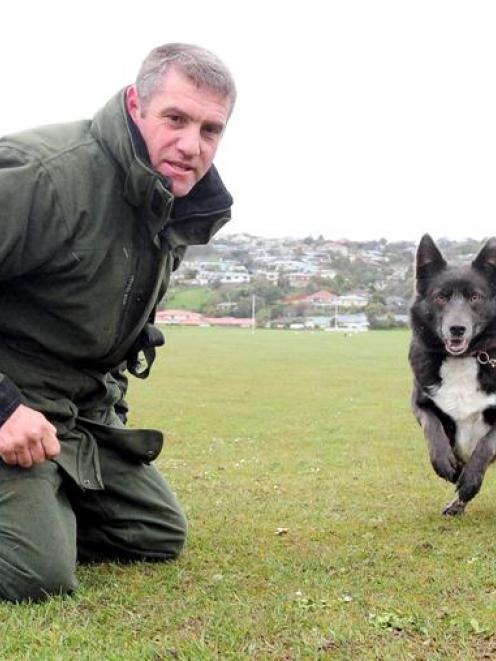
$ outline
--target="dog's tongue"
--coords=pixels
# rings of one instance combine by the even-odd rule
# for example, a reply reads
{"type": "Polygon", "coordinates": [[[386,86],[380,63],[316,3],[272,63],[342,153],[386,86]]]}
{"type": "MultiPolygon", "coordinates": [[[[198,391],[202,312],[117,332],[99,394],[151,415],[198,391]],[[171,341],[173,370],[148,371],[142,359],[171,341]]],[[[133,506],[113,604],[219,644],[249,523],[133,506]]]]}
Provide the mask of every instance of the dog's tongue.
{"type": "Polygon", "coordinates": [[[447,351],[452,355],[460,355],[464,353],[468,347],[469,343],[466,339],[462,339],[456,338],[458,339],[450,339],[446,340],[445,345],[447,351]]]}

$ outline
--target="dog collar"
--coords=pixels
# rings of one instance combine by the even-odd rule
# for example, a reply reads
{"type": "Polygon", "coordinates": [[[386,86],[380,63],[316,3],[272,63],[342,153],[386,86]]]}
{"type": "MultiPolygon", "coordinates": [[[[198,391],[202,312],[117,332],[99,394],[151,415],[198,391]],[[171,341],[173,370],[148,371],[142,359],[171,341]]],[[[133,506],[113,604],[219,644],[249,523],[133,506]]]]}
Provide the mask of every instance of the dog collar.
{"type": "Polygon", "coordinates": [[[496,358],[491,358],[488,352],[484,350],[479,350],[472,354],[476,359],[479,364],[484,365],[488,365],[492,368],[496,368],[496,358]]]}

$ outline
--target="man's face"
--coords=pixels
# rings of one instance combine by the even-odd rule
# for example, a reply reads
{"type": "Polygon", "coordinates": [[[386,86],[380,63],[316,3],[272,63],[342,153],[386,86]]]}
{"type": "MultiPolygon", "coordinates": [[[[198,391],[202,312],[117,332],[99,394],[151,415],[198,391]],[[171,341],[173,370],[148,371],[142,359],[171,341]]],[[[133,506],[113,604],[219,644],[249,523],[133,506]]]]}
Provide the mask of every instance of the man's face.
{"type": "Polygon", "coordinates": [[[144,109],[141,104],[134,86],[127,89],[127,105],[129,113],[138,127],[147,146],[152,167],[172,181],[172,193],[178,197],[186,196],[196,183],[206,174],[212,163],[221,137],[231,110],[232,102],[230,98],[220,96],[217,92],[205,87],[200,88],[177,69],[173,67],[168,70],[164,76],[161,85],[144,109]]]}

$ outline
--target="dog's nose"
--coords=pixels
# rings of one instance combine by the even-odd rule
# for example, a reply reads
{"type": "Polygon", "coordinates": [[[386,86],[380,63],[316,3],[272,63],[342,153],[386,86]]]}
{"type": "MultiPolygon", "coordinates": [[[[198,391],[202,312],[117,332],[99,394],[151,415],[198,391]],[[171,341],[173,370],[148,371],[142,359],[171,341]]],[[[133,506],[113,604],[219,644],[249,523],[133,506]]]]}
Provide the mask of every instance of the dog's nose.
{"type": "Polygon", "coordinates": [[[452,337],[460,338],[461,337],[465,334],[466,328],[465,326],[457,325],[455,326],[450,326],[450,333],[452,337]]]}

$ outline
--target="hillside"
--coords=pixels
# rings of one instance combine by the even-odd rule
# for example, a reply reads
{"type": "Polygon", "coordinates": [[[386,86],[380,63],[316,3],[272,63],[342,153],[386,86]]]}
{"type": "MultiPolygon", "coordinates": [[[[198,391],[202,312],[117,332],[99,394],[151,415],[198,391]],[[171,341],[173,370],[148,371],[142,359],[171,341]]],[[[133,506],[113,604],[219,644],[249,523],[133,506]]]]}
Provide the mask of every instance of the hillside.
{"type": "MultiPolygon", "coordinates": [[[[186,309],[214,316],[231,315],[237,317],[249,317],[255,304],[258,323],[270,324],[274,322],[288,323],[297,318],[321,317],[323,326],[332,325],[336,314],[365,314],[371,327],[392,327],[406,325],[408,308],[413,290],[415,243],[406,241],[389,242],[384,239],[363,242],[326,240],[322,237],[301,239],[277,238],[270,239],[243,234],[233,235],[222,235],[206,246],[196,246],[189,248],[180,267],[173,275],[170,292],[161,307],[186,309]],[[330,295],[327,301],[314,305],[307,301],[308,296],[321,292],[330,295]]],[[[480,247],[479,242],[470,239],[462,242],[440,239],[438,243],[449,260],[469,260],[480,247]]]]}

